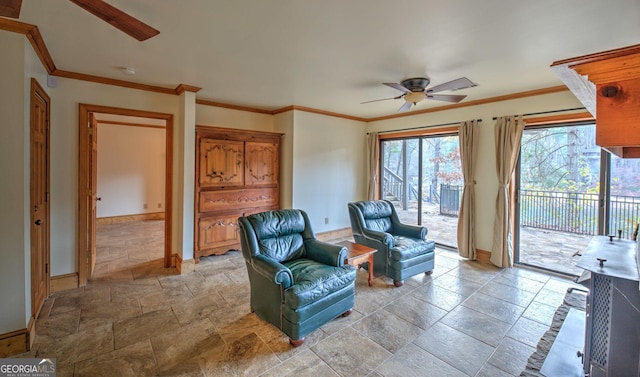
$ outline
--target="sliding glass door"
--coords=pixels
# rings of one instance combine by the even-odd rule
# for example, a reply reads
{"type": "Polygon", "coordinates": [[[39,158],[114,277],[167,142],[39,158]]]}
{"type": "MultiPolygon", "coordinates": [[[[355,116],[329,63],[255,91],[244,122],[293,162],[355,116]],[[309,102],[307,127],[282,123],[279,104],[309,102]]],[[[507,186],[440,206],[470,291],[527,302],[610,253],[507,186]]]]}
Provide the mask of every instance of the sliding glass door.
{"type": "Polygon", "coordinates": [[[635,223],[640,222],[640,164],[637,159],[620,159],[599,148],[595,143],[595,124],[575,125],[528,128],[523,133],[519,167],[517,173],[516,247],[515,262],[572,275],[580,275],[582,269],[575,267],[580,255],[595,234],[616,234],[620,230],[623,238],[630,238],[635,223]]]}
{"type": "Polygon", "coordinates": [[[608,221],[603,233],[618,235],[626,239],[631,239],[633,231],[638,223],[640,223],[640,159],[623,159],[611,154],[610,159],[610,171],[608,196],[606,212],[608,221]]]}
{"type": "Polygon", "coordinates": [[[446,246],[457,247],[456,234],[458,214],[463,184],[460,161],[458,135],[429,136],[392,140],[383,140],[381,144],[381,168],[382,172],[381,189],[381,197],[393,203],[401,220],[406,223],[425,226],[429,229],[428,238],[446,246]]]}

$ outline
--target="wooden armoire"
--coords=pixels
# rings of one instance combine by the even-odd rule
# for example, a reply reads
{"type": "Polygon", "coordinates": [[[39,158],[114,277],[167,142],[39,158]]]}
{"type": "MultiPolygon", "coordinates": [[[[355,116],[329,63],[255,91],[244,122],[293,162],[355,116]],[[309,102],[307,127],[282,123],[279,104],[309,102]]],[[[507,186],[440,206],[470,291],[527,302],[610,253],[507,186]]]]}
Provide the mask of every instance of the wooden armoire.
{"type": "Polygon", "coordinates": [[[241,130],[206,126],[196,126],[195,228],[195,260],[197,264],[200,257],[215,254],[223,254],[230,250],[240,250],[240,243],[238,231],[238,217],[273,209],[279,209],[279,191],[280,133],[241,130]]]}

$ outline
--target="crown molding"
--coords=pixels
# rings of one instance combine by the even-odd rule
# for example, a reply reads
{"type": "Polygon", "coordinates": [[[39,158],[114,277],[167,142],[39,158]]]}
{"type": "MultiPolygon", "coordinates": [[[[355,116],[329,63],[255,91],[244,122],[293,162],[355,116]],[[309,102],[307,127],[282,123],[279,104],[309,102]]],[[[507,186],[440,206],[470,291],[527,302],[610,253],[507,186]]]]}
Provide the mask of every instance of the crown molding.
{"type": "Polygon", "coordinates": [[[200,99],[196,99],[196,104],[208,106],[224,108],[242,111],[273,115],[273,111],[269,110],[251,107],[231,104],[212,101],[200,99]]]}
{"type": "Polygon", "coordinates": [[[178,95],[180,95],[185,92],[192,92],[196,93],[202,89],[202,88],[194,86],[192,86],[184,84],[179,84],[175,89],[175,93],[178,95]]]}
{"type": "MultiPolygon", "coordinates": [[[[200,91],[201,87],[179,84],[175,89],[138,83],[57,69],[42,37],[37,26],[18,21],[0,17],[0,29],[25,35],[29,40],[41,62],[50,75],[67,78],[135,89],[171,95],[179,95],[187,91],[194,93],[200,91]]],[[[427,109],[384,116],[367,118],[354,116],[307,107],[295,105],[288,106],[274,110],[269,110],[206,100],[196,99],[196,104],[237,110],[272,115],[283,113],[289,111],[300,111],[364,122],[370,122],[424,114],[503,101],[559,92],[570,90],[564,85],[521,92],[427,109]]],[[[564,62],[554,62],[558,64],[564,62]]]]}
{"type": "Polygon", "coordinates": [[[433,108],[403,113],[371,118],[366,121],[370,122],[397,118],[424,114],[455,109],[464,107],[475,106],[491,103],[504,101],[528,97],[567,91],[570,90],[564,85],[520,92],[504,95],[454,104],[433,108]]]}

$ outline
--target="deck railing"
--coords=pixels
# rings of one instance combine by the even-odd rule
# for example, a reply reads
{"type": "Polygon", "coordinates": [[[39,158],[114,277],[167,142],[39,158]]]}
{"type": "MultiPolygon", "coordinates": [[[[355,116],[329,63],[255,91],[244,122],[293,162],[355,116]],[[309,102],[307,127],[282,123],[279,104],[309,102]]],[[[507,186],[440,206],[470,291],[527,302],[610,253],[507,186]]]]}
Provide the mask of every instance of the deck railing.
{"type": "MultiPolygon", "coordinates": [[[[542,229],[546,229],[577,234],[594,235],[598,233],[598,220],[599,198],[598,194],[567,192],[559,192],[535,190],[520,190],[520,225],[542,229]]],[[[622,231],[623,238],[630,238],[635,224],[640,221],[640,197],[630,196],[621,196],[611,195],[609,216],[611,233],[616,234],[618,229],[622,231]]]]}
{"type": "MultiPolygon", "coordinates": [[[[586,235],[594,235],[598,233],[599,198],[598,194],[536,190],[520,190],[520,226],[586,235]]],[[[612,195],[609,209],[610,233],[617,235],[617,231],[622,230],[622,238],[630,238],[636,223],[640,222],[640,196],[626,196],[612,195]]],[[[429,199],[423,198],[426,202],[439,203],[440,215],[458,217],[463,186],[440,185],[440,190],[429,190],[439,192],[439,198],[429,195],[429,199]]],[[[385,196],[403,203],[403,209],[407,209],[408,202],[417,200],[417,188],[412,185],[408,187],[409,198],[406,202],[403,194],[407,188],[401,177],[385,170],[383,182],[383,191],[385,196]]]]}

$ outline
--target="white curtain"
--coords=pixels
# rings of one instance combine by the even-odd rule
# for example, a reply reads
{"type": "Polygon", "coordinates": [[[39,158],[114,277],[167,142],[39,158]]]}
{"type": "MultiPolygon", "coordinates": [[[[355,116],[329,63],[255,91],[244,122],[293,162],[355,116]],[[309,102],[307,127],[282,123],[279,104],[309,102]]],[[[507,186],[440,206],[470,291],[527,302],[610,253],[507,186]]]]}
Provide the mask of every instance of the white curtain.
{"type": "Polygon", "coordinates": [[[368,196],[368,200],[373,200],[378,199],[376,195],[378,187],[379,156],[379,148],[378,133],[374,132],[368,133],[369,170],[368,196]]]}
{"type": "Polygon", "coordinates": [[[460,153],[464,185],[462,200],[459,213],[457,230],[458,252],[460,256],[468,258],[472,260],[476,260],[475,233],[475,165],[477,159],[478,125],[476,120],[462,122],[459,128],[459,137],[460,153]]]}
{"type": "Polygon", "coordinates": [[[517,162],[522,135],[525,125],[521,115],[517,117],[509,116],[498,118],[495,127],[496,171],[498,176],[499,186],[496,201],[496,210],[494,223],[493,244],[490,261],[495,265],[499,267],[513,267],[513,254],[511,238],[511,226],[513,214],[509,213],[509,197],[508,186],[517,162]]]}

